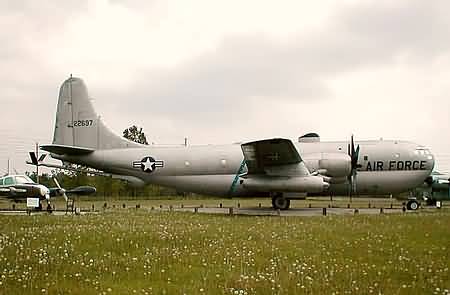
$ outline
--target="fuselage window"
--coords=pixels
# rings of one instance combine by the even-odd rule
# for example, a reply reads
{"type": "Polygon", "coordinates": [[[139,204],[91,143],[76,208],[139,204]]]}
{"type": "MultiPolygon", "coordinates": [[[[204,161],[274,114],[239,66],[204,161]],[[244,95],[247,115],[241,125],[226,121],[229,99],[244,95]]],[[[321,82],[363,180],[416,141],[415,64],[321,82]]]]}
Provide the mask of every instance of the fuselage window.
{"type": "Polygon", "coordinates": [[[226,163],[227,164],[225,159],[222,159],[221,161],[221,165],[224,169],[226,167],[226,163]]]}
{"type": "Polygon", "coordinates": [[[394,156],[396,158],[400,158],[400,154],[399,153],[395,153],[394,156]]]}
{"type": "Polygon", "coordinates": [[[190,162],[189,161],[185,161],[185,166],[188,167],[190,166],[190,162]]]}

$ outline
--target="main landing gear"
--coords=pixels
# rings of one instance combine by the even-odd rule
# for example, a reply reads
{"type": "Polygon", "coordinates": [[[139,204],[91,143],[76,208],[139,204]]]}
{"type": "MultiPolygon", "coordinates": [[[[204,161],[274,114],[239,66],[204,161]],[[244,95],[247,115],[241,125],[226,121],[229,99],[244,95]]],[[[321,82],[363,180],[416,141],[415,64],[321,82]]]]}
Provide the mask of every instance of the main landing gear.
{"type": "Polygon", "coordinates": [[[274,209],[285,210],[289,209],[290,203],[290,199],[285,198],[282,193],[276,193],[272,198],[272,204],[274,209]]]}

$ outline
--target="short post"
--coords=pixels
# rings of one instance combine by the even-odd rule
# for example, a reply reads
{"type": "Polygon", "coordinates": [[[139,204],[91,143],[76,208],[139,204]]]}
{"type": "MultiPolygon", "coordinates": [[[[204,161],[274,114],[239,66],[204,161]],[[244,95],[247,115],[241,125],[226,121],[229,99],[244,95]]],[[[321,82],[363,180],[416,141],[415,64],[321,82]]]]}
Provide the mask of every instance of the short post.
{"type": "Polygon", "coordinates": [[[359,213],[359,209],[356,208],[354,211],[354,214],[358,214],[359,213]]]}
{"type": "Polygon", "coordinates": [[[331,208],[331,204],[328,204],[328,208],[331,208]]]}
{"type": "Polygon", "coordinates": [[[259,202],[259,208],[263,207],[262,206],[261,202],[260,204],[259,202]]]}
{"type": "Polygon", "coordinates": [[[390,204],[390,209],[393,209],[393,203],[390,204]]]}
{"type": "Polygon", "coordinates": [[[403,212],[405,213],[406,211],[406,208],[403,204],[402,211],[403,212]]]}
{"type": "Polygon", "coordinates": [[[229,207],[229,213],[228,211],[229,215],[233,215],[234,214],[233,210],[234,212],[233,207],[229,207]]]}
{"type": "Polygon", "coordinates": [[[112,207],[114,210],[116,207],[114,203],[112,207]]]}
{"type": "Polygon", "coordinates": [[[223,204],[221,202],[219,205],[219,208],[222,208],[223,206],[223,204]]]}
{"type": "Polygon", "coordinates": [[[368,208],[371,208],[371,203],[369,201],[368,206],[368,208]]]}
{"type": "Polygon", "coordinates": [[[380,214],[383,214],[384,212],[383,207],[381,207],[380,210],[380,214]]]}
{"type": "Polygon", "coordinates": [[[173,211],[173,206],[171,204],[169,207],[169,211],[173,211]]]}
{"type": "Polygon", "coordinates": [[[347,207],[348,208],[350,208],[350,204],[348,202],[347,207]]]}
{"type": "Polygon", "coordinates": [[[123,210],[124,209],[126,208],[126,204],[124,202],[122,205],[123,210]]]}
{"type": "Polygon", "coordinates": [[[161,204],[160,206],[159,206],[161,210],[163,207],[161,204]]]}
{"type": "Polygon", "coordinates": [[[12,204],[12,210],[15,210],[16,206],[15,204],[12,204]]]}
{"type": "Polygon", "coordinates": [[[204,208],[204,205],[202,204],[201,203],[200,208],[204,208]]]}
{"type": "Polygon", "coordinates": [[[198,207],[195,207],[194,209],[194,213],[198,213],[198,207]]]}
{"type": "Polygon", "coordinates": [[[322,210],[322,213],[325,217],[327,214],[327,209],[325,206],[322,210]]]}
{"type": "Polygon", "coordinates": [[[238,201],[237,207],[240,208],[240,203],[238,201]]]}
{"type": "Polygon", "coordinates": [[[153,211],[155,209],[152,205],[151,210],[153,211]]]}
{"type": "Polygon", "coordinates": [[[140,204],[136,204],[136,209],[140,209],[140,204]]]}
{"type": "Polygon", "coordinates": [[[103,205],[103,206],[104,211],[107,207],[107,205],[106,201],[103,205]]]}
{"type": "Polygon", "coordinates": [[[308,207],[311,208],[311,204],[310,202],[308,207]]]}
{"type": "Polygon", "coordinates": [[[92,211],[95,211],[95,206],[96,205],[92,204],[92,211]]]}
{"type": "Polygon", "coordinates": [[[184,204],[181,204],[181,208],[184,208],[184,204]]]}

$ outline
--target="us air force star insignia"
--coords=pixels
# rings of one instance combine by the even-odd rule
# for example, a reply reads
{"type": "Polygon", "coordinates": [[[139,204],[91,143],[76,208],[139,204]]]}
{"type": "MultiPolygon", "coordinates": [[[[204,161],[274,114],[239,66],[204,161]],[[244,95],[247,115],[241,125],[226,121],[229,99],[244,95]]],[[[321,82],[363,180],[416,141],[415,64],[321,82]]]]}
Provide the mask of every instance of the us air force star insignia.
{"type": "Polygon", "coordinates": [[[149,157],[145,157],[140,161],[133,161],[133,168],[138,168],[142,169],[142,171],[149,173],[153,172],[157,167],[163,167],[164,165],[164,161],[159,160],[155,160],[153,157],[147,156],[149,157]]]}

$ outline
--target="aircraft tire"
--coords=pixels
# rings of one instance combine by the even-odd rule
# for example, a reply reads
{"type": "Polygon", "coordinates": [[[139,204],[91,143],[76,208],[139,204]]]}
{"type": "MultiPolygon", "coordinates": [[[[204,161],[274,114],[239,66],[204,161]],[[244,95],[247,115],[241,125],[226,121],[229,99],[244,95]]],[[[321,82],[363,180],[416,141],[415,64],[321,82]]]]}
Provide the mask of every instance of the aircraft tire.
{"type": "Polygon", "coordinates": [[[290,199],[285,198],[283,195],[284,194],[276,194],[272,199],[272,204],[274,209],[285,210],[289,209],[290,205],[290,199]]]}
{"type": "Polygon", "coordinates": [[[416,200],[409,200],[406,205],[408,210],[417,210],[419,207],[419,202],[416,200]]]}

